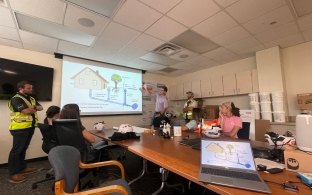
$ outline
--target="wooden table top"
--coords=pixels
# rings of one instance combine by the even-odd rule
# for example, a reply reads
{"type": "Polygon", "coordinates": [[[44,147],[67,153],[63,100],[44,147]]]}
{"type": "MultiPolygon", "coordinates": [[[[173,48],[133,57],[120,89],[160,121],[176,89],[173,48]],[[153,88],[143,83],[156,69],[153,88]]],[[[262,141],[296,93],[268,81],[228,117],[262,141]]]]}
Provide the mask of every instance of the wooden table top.
{"type": "MultiPolygon", "coordinates": [[[[198,176],[200,165],[200,151],[192,149],[191,147],[179,144],[180,141],[187,136],[191,139],[199,136],[196,134],[191,134],[183,133],[181,137],[174,137],[170,139],[166,139],[157,135],[149,134],[141,134],[140,140],[134,140],[112,141],[116,144],[126,148],[130,151],[145,159],[154,163],[189,180],[218,193],[223,194],[239,194],[241,195],[258,194],[262,193],[248,191],[235,188],[212,184],[209,184],[198,181],[198,176]]],[[[300,181],[296,176],[294,172],[284,170],[283,173],[275,174],[271,174],[263,172],[260,172],[261,177],[265,180],[272,181],[267,183],[273,194],[311,194],[312,190],[303,184],[301,183],[294,183],[299,188],[299,192],[295,192],[284,190],[282,186],[271,182],[282,183],[289,181],[299,182],[300,181]]],[[[106,139],[113,134],[114,130],[103,130],[105,131],[97,132],[91,131],[92,134],[95,134],[103,139],[106,139]]]]}

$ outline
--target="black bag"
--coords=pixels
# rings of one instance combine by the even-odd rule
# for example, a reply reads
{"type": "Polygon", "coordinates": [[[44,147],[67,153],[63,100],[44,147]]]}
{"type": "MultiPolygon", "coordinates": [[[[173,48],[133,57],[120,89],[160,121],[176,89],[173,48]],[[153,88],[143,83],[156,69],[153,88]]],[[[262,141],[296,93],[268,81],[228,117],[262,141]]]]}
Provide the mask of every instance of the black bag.
{"type": "Polygon", "coordinates": [[[109,138],[113,141],[119,141],[129,139],[140,139],[140,136],[138,136],[134,133],[136,132],[130,132],[124,133],[116,132],[110,137],[109,138]]]}

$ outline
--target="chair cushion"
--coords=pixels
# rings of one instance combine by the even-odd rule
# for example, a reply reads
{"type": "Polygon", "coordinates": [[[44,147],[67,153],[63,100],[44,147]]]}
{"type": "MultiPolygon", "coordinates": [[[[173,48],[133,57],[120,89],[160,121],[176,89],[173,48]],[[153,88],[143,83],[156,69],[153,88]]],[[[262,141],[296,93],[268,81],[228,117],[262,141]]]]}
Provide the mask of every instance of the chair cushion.
{"type": "MultiPolygon", "coordinates": [[[[117,179],[119,180],[115,180],[107,182],[106,182],[100,185],[99,187],[103,187],[113,185],[119,185],[124,187],[127,191],[129,195],[131,195],[131,190],[127,182],[123,179],[117,179]]],[[[120,193],[112,193],[109,195],[117,195],[120,193]]]]}

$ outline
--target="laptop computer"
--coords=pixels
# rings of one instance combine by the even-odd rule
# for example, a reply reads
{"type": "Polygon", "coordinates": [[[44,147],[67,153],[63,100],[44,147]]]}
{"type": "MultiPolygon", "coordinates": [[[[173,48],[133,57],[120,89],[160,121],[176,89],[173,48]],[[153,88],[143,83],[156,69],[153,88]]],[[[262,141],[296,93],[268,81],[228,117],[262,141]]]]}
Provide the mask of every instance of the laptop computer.
{"type": "Polygon", "coordinates": [[[203,139],[201,139],[201,165],[199,175],[199,180],[205,182],[217,184],[239,188],[266,193],[271,193],[269,188],[259,175],[256,168],[254,161],[250,143],[248,141],[236,140],[203,139]]]}

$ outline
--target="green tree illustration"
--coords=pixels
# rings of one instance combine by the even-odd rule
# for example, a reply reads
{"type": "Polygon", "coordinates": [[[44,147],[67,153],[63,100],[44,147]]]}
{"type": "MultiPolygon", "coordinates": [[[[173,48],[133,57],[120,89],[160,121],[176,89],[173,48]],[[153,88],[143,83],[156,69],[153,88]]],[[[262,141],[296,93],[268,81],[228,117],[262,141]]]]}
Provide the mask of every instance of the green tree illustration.
{"type": "Polygon", "coordinates": [[[115,84],[115,89],[117,89],[117,87],[118,83],[122,81],[122,80],[121,76],[117,74],[113,74],[111,77],[111,79],[115,84]]]}

